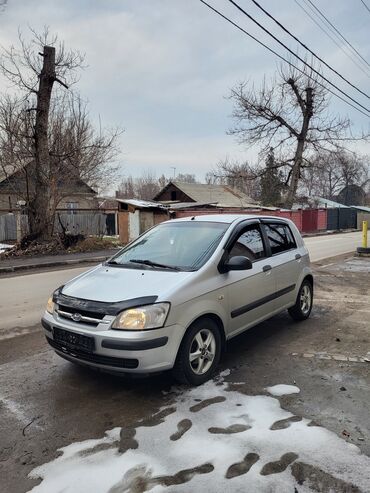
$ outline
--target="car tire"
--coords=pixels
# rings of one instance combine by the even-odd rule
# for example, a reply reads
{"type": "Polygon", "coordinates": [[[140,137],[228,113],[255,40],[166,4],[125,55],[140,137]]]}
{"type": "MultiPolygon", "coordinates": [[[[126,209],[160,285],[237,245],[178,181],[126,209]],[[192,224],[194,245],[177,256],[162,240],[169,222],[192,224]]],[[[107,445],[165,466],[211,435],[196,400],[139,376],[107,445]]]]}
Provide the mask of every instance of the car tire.
{"type": "Polygon", "coordinates": [[[294,320],[299,321],[306,320],[310,315],[312,309],[313,301],[313,287],[312,283],[309,279],[305,279],[302,283],[297,296],[296,303],[293,307],[289,308],[288,311],[290,315],[294,320]]]}
{"type": "Polygon", "coordinates": [[[205,317],[196,321],[190,326],[185,335],[180,346],[173,371],[175,379],[181,383],[196,386],[201,385],[212,377],[218,365],[221,355],[221,350],[222,342],[220,329],[216,322],[210,318],[205,317]]]}

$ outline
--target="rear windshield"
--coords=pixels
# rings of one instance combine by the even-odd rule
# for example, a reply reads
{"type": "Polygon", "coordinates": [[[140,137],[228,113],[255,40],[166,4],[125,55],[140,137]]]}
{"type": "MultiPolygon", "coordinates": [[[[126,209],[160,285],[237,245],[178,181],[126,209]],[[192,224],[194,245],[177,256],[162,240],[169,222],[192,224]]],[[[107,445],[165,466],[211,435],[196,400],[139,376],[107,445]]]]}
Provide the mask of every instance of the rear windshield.
{"type": "Polygon", "coordinates": [[[149,263],[161,264],[165,266],[176,268],[179,270],[191,271],[199,269],[210,257],[214,252],[230,224],[222,223],[201,221],[197,222],[189,220],[182,222],[168,222],[161,224],[150,230],[122,250],[112,259],[113,263],[132,268],[142,267],[146,263],[148,267],[156,268],[149,263]],[[144,260],[144,264],[139,263],[144,260]]]}

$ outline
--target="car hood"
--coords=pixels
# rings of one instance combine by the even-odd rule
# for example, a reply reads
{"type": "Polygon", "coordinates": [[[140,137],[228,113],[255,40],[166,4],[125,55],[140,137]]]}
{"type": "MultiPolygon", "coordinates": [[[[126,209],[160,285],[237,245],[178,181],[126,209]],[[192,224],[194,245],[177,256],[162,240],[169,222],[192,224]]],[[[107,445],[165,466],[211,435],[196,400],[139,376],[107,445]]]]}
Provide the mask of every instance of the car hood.
{"type": "Polygon", "coordinates": [[[165,270],[143,269],[134,269],[101,265],[71,280],[62,288],[62,294],[82,299],[106,302],[116,302],[139,297],[150,296],[157,296],[163,301],[167,300],[166,296],[173,289],[187,278],[195,273],[193,272],[186,272],[165,270]]]}

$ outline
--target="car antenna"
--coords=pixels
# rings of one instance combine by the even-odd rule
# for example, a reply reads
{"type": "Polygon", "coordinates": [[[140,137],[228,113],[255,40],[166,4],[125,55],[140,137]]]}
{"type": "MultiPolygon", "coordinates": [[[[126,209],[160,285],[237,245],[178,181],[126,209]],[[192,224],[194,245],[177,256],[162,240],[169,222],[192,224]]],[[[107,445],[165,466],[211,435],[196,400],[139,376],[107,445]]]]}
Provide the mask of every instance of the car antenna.
{"type": "Polygon", "coordinates": [[[195,220],[195,216],[194,215],[191,219],[191,220],[195,220]]]}

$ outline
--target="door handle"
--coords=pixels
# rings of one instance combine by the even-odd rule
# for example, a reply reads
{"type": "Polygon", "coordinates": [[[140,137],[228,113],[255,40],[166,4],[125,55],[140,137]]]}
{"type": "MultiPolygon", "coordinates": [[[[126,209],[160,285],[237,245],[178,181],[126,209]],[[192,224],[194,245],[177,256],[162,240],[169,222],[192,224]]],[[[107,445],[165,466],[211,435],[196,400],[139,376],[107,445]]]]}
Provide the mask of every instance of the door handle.
{"type": "Polygon", "coordinates": [[[300,260],[301,258],[301,256],[298,252],[295,256],[296,261],[297,260],[300,260]]]}
{"type": "Polygon", "coordinates": [[[263,267],[263,272],[266,272],[271,271],[272,267],[271,265],[266,265],[264,266],[263,267]]]}

